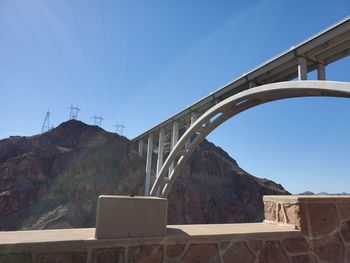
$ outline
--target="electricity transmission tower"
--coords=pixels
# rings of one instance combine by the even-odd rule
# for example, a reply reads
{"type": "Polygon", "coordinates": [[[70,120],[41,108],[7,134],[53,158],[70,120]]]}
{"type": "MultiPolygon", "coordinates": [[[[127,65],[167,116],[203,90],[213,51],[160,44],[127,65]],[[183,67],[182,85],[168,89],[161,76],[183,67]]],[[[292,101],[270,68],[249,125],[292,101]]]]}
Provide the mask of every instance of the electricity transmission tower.
{"type": "Polygon", "coordinates": [[[100,116],[96,116],[96,114],[92,117],[90,117],[94,119],[94,125],[101,127],[101,122],[102,124],[103,118],[100,116]]]}
{"type": "Polygon", "coordinates": [[[70,120],[77,120],[78,114],[79,110],[80,111],[79,107],[73,107],[73,105],[72,105],[66,109],[70,109],[69,121],[70,120]]]}
{"type": "Polygon", "coordinates": [[[126,127],[122,124],[120,124],[116,123],[114,126],[117,134],[124,136],[122,135],[124,135],[123,132],[125,128],[126,127]]]}
{"type": "Polygon", "coordinates": [[[42,125],[41,133],[43,133],[49,131],[51,127],[50,126],[50,111],[47,111],[45,117],[44,121],[42,125]]]}

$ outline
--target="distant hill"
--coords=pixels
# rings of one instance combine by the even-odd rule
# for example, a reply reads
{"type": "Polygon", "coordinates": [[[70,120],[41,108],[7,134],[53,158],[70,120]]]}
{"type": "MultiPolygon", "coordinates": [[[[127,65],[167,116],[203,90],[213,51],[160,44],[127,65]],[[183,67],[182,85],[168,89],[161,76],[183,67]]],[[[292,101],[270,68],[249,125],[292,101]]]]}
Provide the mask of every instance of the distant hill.
{"type": "Polygon", "coordinates": [[[343,192],[341,193],[334,193],[320,192],[316,194],[310,191],[306,191],[299,194],[300,195],[350,195],[350,193],[343,192]]]}
{"type": "Polygon", "coordinates": [[[301,195],[314,195],[316,194],[310,191],[306,191],[298,194],[301,195]]]}
{"type": "MultiPolygon", "coordinates": [[[[29,137],[14,136],[0,141],[0,230],[88,227],[93,227],[95,222],[96,202],[99,194],[142,194],[144,181],[145,159],[138,156],[135,145],[126,138],[106,131],[96,126],[91,126],[72,119],[43,134],[29,137]]],[[[263,217],[263,207],[262,196],[268,194],[289,194],[282,186],[269,180],[255,177],[243,171],[228,154],[208,141],[204,141],[193,154],[178,178],[169,196],[168,219],[169,224],[206,223],[249,222],[261,221],[263,217]]]]}

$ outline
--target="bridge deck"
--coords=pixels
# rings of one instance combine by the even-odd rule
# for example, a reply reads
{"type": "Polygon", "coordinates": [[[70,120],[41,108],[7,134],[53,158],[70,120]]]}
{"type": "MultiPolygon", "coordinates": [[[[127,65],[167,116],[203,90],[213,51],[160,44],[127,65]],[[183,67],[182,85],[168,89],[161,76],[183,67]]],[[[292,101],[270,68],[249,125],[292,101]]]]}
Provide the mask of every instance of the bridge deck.
{"type": "Polygon", "coordinates": [[[328,28],[298,45],[292,47],[288,50],[257,67],[248,73],[243,75],[216,91],[150,129],[133,139],[135,141],[144,138],[149,134],[160,130],[160,128],[168,126],[175,121],[179,121],[180,128],[184,127],[189,120],[192,112],[200,114],[206,111],[219,102],[235,94],[247,89],[255,85],[261,85],[275,82],[292,80],[298,76],[298,58],[302,57],[307,59],[307,72],[313,71],[321,64],[325,66],[343,58],[350,54],[350,17],[348,17],[338,23],[328,28]]]}

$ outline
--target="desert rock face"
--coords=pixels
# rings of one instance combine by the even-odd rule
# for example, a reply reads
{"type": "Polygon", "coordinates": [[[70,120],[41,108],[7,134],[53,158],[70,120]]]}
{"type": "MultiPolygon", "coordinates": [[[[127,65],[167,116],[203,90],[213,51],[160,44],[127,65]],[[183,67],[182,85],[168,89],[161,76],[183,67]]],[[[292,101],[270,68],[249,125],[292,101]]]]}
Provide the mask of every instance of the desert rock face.
{"type": "Polygon", "coordinates": [[[264,209],[262,199],[263,195],[287,194],[282,186],[268,180],[255,177],[242,170],[235,161],[225,152],[222,149],[205,140],[195,151],[175,183],[173,188],[169,194],[168,219],[169,224],[219,223],[240,222],[257,222],[263,220],[264,209]]]}
{"type": "MultiPolygon", "coordinates": [[[[12,137],[0,141],[0,230],[88,227],[94,227],[97,196],[101,194],[143,194],[145,159],[138,156],[133,144],[127,139],[94,126],[90,126],[78,121],[71,120],[44,134],[30,137],[12,137]]],[[[240,168],[235,161],[221,149],[208,141],[204,141],[189,160],[175,184],[169,197],[168,220],[169,224],[206,223],[245,222],[261,221],[263,217],[263,205],[262,196],[266,194],[288,194],[281,185],[250,175],[240,168]]]]}

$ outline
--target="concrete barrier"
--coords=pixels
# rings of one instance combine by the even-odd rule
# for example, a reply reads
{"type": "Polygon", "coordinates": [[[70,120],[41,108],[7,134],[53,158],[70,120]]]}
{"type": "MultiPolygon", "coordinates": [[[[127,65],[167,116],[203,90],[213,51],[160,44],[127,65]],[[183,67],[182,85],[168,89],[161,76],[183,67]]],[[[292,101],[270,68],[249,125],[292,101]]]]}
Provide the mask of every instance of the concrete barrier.
{"type": "Polygon", "coordinates": [[[135,196],[115,196],[101,195],[98,199],[96,222],[96,230],[95,235],[96,239],[109,239],[133,237],[143,237],[162,236],[166,235],[167,211],[167,199],[155,197],[135,196]]]}
{"type": "MultiPolygon", "coordinates": [[[[101,239],[94,239],[95,229],[70,229],[0,232],[0,262],[33,263],[49,263],[54,262],[77,263],[112,263],[117,262],[128,263],[132,262],[145,263],[190,263],[194,262],[223,263],[237,262],[262,263],[350,263],[350,196],[265,196],[264,200],[265,204],[265,223],[231,224],[190,225],[168,225],[166,236],[150,236],[129,238],[101,239]]],[[[144,204],[138,198],[118,197],[106,198],[109,205],[119,199],[123,205],[130,201],[141,202],[133,205],[140,209],[136,213],[138,220],[136,226],[147,224],[146,213],[150,205],[150,212],[154,207],[149,204],[144,204]]],[[[104,212],[112,216],[110,221],[115,223],[119,214],[114,212],[110,214],[108,209],[115,210],[115,205],[105,206],[100,212],[104,212]]],[[[131,227],[136,222],[128,220],[126,225],[131,227]]]]}

